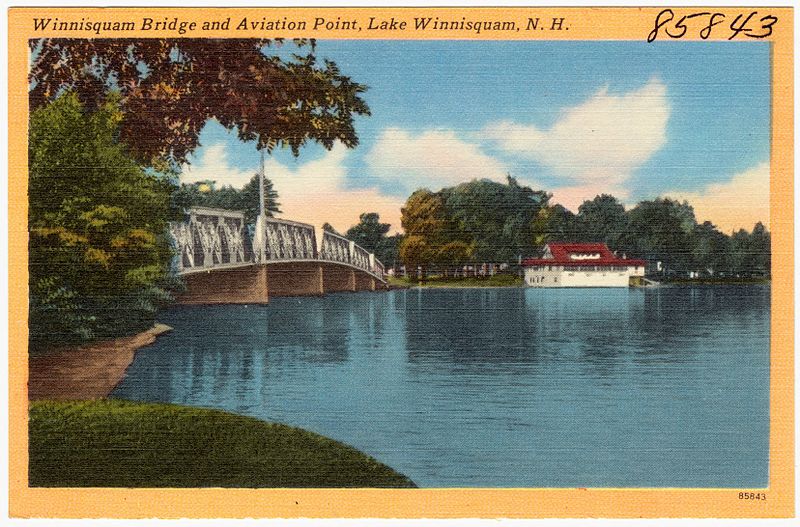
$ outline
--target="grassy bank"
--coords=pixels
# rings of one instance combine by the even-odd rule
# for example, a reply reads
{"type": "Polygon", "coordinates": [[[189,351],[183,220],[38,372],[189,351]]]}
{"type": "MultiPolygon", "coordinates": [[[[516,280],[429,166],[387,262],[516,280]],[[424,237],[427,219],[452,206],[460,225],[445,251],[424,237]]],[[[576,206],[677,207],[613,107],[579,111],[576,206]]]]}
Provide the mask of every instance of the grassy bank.
{"type": "Polygon", "coordinates": [[[433,277],[427,279],[422,282],[418,280],[414,279],[398,277],[389,277],[389,284],[398,287],[465,287],[469,288],[478,287],[520,287],[524,285],[522,278],[513,275],[503,274],[499,274],[489,277],[463,277],[455,278],[433,277]]]}
{"type": "Polygon", "coordinates": [[[351,447],[314,433],[280,424],[269,423],[223,412],[171,405],[138,403],[116,400],[69,402],[44,401],[31,403],[29,432],[30,442],[30,485],[50,487],[346,487],[415,487],[409,479],[351,447]]]}

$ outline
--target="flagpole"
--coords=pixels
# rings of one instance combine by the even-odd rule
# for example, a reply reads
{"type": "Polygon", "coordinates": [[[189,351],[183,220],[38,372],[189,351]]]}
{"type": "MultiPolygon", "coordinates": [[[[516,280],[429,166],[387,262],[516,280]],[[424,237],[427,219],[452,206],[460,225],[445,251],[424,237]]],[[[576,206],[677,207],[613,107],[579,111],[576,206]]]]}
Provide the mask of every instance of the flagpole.
{"type": "Polygon", "coordinates": [[[260,164],[259,187],[259,212],[260,216],[265,216],[265,155],[263,147],[260,151],[260,164]]]}

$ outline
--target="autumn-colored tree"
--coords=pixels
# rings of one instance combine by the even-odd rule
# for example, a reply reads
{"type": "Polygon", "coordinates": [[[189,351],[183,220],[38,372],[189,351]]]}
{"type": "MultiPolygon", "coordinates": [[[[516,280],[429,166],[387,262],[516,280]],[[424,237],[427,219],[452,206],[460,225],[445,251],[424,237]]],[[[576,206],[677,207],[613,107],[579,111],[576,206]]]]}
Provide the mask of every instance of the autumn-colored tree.
{"type": "Polygon", "coordinates": [[[401,223],[406,233],[399,246],[399,256],[408,269],[415,270],[422,267],[422,277],[425,277],[427,265],[436,263],[441,247],[448,242],[445,238],[447,221],[445,215],[444,205],[440,193],[434,193],[427,189],[421,189],[416,191],[409,197],[401,211],[401,223]]]}
{"type": "Polygon", "coordinates": [[[110,96],[118,98],[123,117],[119,127],[119,140],[129,146],[130,152],[140,163],[161,168],[180,166],[198,145],[198,136],[208,119],[215,119],[227,129],[237,129],[239,138],[244,141],[257,140],[259,148],[289,147],[296,154],[307,141],[314,141],[330,149],[337,140],[351,148],[359,142],[352,123],[354,115],[369,115],[369,108],[361,96],[366,88],[342,74],[334,62],[317,60],[314,40],[296,40],[297,54],[284,53],[284,58],[268,54],[270,48],[283,44],[281,40],[247,39],[77,39],[48,38],[30,41],[32,60],[29,77],[31,110],[40,108],[66,90],[72,90],[89,112],[102,108],[110,96]]]}

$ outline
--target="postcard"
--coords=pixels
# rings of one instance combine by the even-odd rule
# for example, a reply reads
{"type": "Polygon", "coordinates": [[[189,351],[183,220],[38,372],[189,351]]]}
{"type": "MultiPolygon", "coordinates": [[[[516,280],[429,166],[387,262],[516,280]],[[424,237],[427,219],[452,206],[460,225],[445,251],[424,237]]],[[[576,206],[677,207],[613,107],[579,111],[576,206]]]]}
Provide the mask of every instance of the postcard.
{"type": "Polygon", "coordinates": [[[9,11],[10,511],[15,518],[296,518],[789,517],[794,516],[793,235],[793,10],[785,7],[660,7],[632,8],[144,8],[13,8],[9,11]]]}

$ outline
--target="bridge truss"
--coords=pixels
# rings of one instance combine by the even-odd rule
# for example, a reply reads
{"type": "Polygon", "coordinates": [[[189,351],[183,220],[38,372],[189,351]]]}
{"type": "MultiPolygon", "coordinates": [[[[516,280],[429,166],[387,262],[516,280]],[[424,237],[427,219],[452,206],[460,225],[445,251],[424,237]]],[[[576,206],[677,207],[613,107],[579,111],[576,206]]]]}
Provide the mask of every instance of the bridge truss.
{"type": "Polygon", "coordinates": [[[251,233],[245,221],[244,212],[193,206],[188,212],[186,221],[171,223],[169,228],[176,251],[175,265],[180,274],[189,274],[194,272],[259,264],[317,261],[321,263],[331,263],[353,268],[365,272],[385,283],[384,266],[374,255],[350,240],[327,231],[323,231],[322,242],[318,250],[315,228],[311,225],[284,219],[261,217],[256,224],[255,232],[251,233]]]}

